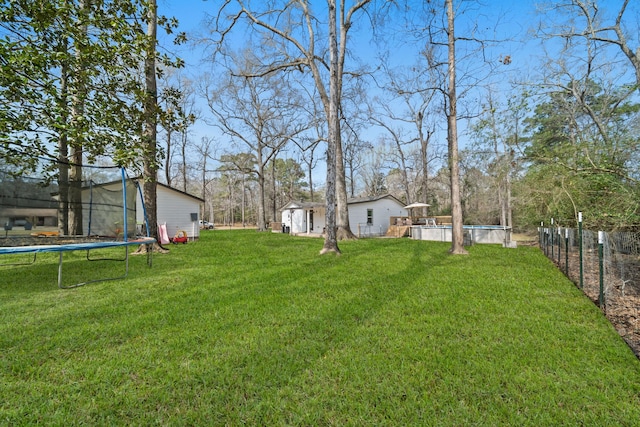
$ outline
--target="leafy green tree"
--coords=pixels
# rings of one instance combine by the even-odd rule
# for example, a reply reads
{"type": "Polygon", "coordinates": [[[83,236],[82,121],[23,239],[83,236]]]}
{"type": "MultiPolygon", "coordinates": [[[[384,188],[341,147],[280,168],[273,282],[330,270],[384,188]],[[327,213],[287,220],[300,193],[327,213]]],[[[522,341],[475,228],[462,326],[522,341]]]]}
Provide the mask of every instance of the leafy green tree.
{"type": "MultiPolygon", "coordinates": [[[[0,155],[9,163],[34,168],[39,156],[58,160],[59,170],[50,172],[59,180],[62,218],[59,225],[64,233],[81,233],[81,215],[78,201],[83,163],[93,163],[101,156],[110,156],[119,166],[137,165],[143,148],[141,130],[145,116],[142,106],[150,92],[142,85],[141,61],[150,45],[155,53],[156,41],[151,42],[141,26],[151,18],[145,12],[156,9],[152,0],[43,0],[5,2],[0,10],[0,50],[3,66],[0,70],[0,155]]],[[[177,22],[162,18],[161,22],[170,30],[177,22]]],[[[163,56],[162,61],[176,66],[180,63],[163,56]]]]}
{"type": "Polygon", "coordinates": [[[293,159],[289,158],[287,159],[275,159],[275,166],[274,168],[276,172],[275,177],[277,185],[279,186],[286,195],[289,200],[296,200],[301,198],[303,189],[309,185],[305,181],[306,175],[301,165],[293,159]]]}
{"type": "Polygon", "coordinates": [[[585,212],[585,223],[594,227],[618,227],[638,222],[638,208],[637,153],[640,137],[635,124],[639,118],[640,106],[628,97],[629,90],[625,87],[618,87],[608,90],[596,83],[590,81],[580,87],[578,82],[571,82],[567,85],[571,90],[553,92],[535,108],[534,115],[525,121],[531,140],[525,154],[530,166],[520,186],[519,197],[528,200],[530,221],[534,223],[533,216],[538,213],[539,218],[554,217],[566,223],[574,223],[578,211],[585,212]]]}

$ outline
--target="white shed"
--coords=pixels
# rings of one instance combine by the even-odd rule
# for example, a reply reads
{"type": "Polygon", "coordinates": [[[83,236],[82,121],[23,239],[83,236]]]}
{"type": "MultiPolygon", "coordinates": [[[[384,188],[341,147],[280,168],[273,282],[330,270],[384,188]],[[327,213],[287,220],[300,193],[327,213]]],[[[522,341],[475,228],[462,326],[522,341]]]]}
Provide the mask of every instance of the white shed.
{"type": "MultiPolygon", "coordinates": [[[[354,198],[348,200],[349,219],[352,231],[359,236],[385,235],[393,217],[406,217],[408,212],[403,203],[393,196],[388,194],[382,196],[354,198]]],[[[326,207],[324,203],[300,202],[291,202],[281,209],[283,231],[289,230],[292,234],[322,234],[325,226],[326,207]]]]}
{"type": "MultiPolygon", "coordinates": [[[[199,238],[200,229],[199,226],[199,219],[200,205],[205,202],[202,199],[158,182],[156,199],[157,201],[157,221],[158,225],[166,225],[167,232],[169,237],[173,238],[178,231],[186,231],[188,238],[191,240],[199,238]]],[[[143,223],[143,213],[141,209],[137,209],[136,214],[138,223],[143,223]]],[[[141,206],[140,196],[138,195],[137,202],[137,206],[141,206]]]]}
{"type": "MultiPolygon", "coordinates": [[[[186,231],[188,238],[191,240],[199,238],[199,218],[200,206],[204,201],[200,198],[191,195],[161,183],[157,183],[157,221],[158,225],[166,224],[168,236],[171,238],[179,231],[186,231]]],[[[135,198],[136,202],[135,211],[137,224],[140,225],[146,223],[144,218],[145,212],[142,201],[141,192],[132,186],[126,192],[135,191],[135,198]]],[[[100,185],[100,187],[110,191],[114,193],[121,198],[122,185],[121,180],[100,185]]],[[[83,214],[84,228],[86,230],[88,226],[89,214],[83,214]]],[[[82,199],[89,200],[89,187],[82,190],[87,193],[82,199]]],[[[96,234],[104,234],[104,231],[100,230],[96,234]]],[[[109,227],[114,228],[114,226],[108,224],[104,227],[109,227]]],[[[138,180],[139,185],[142,187],[142,181],[138,180]]],[[[93,223],[99,224],[100,220],[93,223]]],[[[129,193],[128,198],[133,197],[129,193]]],[[[96,228],[95,224],[92,229],[96,228]]],[[[105,233],[109,234],[109,230],[105,233]]]]}
{"type": "Polygon", "coordinates": [[[326,207],[324,203],[314,202],[291,202],[281,209],[281,212],[283,232],[290,232],[294,234],[304,233],[307,234],[323,234],[325,225],[326,207]]]}

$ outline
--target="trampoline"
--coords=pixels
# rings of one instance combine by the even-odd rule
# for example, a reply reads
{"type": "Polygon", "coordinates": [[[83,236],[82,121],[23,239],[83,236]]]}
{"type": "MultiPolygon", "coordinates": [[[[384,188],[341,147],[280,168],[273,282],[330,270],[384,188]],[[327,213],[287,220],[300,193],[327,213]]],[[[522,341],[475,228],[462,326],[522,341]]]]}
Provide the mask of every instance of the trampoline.
{"type": "MultiPolygon", "coordinates": [[[[26,263],[20,263],[2,264],[3,267],[33,264],[36,260],[37,253],[55,252],[59,252],[58,265],[58,287],[62,289],[69,289],[85,285],[91,283],[112,280],[123,279],[127,277],[129,269],[129,255],[128,246],[134,245],[153,244],[156,240],[151,237],[143,237],[132,240],[122,241],[112,241],[75,243],[44,245],[21,246],[11,247],[0,247],[0,255],[5,254],[34,254],[33,261],[26,263]],[[124,274],[117,276],[90,280],[67,286],[63,285],[63,253],[69,251],[78,251],[81,250],[87,251],[87,261],[121,261],[125,262],[124,274]],[[91,250],[108,248],[115,248],[117,247],[124,247],[124,258],[120,259],[106,258],[90,258],[89,254],[91,250]]],[[[152,251],[147,251],[147,265],[152,266],[152,251]]]]}
{"type": "MultiPolygon", "coordinates": [[[[5,174],[1,175],[3,188],[18,188],[13,192],[19,196],[11,198],[4,194],[0,194],[2,200],[11,202],[0,205],[0,218],[9,219],[5,224],[5,237],[0,239],[0,255],[10,255],[33,254],[28,261],[1,263],[0,267],[13,267],[34,264],[38,253],[58,253],[58,287],[62,289],[74,288],[91,283],[127,278],[129,270],[129,247],[136,245],[150,245],[157,241],[148,234],[148,223],[141,190],[137,182],[127,178],[125,168],[120,168],[120,179],[102,184],[91,181],[82,188],[82,221],[86,234],[79,236],[60,236],[53,232],[47,237],[40,237],[48,232],[21,233],[15,230],[11,222],[17,214],[29,218],[38,218],[38,214],[44,212],[43,202],[57,204],[55,196],[45,197],[39,195],[36,203],[34,197],[25,197],[30,187],[22,181],[7,183],[8,178],[5,174]],[[64,285],[63,280],[63,268],[64,252],[86,251],[86,261],[103,261],[122,262],[124,266],[122,273],[112,276],[83,281],[79,283],[64,285]],[[91,257],[91,251],[109,248],[122,248],[124,252],[123,256],[117,258],[107,257],[91,257]],[[41,199],[54,198],[53,202],[41,199]],[[137,224],[145,226],[138,229],[137,224]],[[136,210],[136,204],[141,208],[136,210]]],[[[152,250],[147,250],[147,266],[152,267],[152,250]]],[[[27,219],[25,230],[31,231],[31,224],[27,219]]],[[[20,225],[26,220],[20,219],[20,225]]]]}

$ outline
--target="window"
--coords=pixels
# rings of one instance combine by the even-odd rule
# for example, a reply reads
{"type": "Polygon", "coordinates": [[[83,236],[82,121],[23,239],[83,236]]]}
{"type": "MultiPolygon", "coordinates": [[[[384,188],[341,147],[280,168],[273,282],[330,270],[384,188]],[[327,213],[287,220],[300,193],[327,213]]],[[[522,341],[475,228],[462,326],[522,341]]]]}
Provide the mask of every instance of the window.
{"type": "Polygon", "coordinates": [[[367,209],[367,225],[373,225],[373,209],[367,209]]]}

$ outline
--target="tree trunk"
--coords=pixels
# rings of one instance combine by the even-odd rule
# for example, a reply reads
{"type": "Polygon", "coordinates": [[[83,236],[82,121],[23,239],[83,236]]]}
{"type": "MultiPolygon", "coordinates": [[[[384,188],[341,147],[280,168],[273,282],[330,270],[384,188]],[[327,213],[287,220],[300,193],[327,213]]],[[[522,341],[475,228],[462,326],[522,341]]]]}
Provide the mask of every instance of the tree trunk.
{"type": "Polygon", "coordinates": [[[171,136],[172,138],[171,121],[167,126],[167,137],[165,166],[165,179],[168,186],[172,186],[172,183],[170,171],[171,167],[172,143],[171,136]]]}
{"type": "Polygon", "coordinates": [[[70,207],[69,212],[69,235],[83,235],[82,196],[82,149],[73,144],[72,146],[70,160],[72,164],[70,168],[69,179],[69,203],[70,207]]]}
{"type": "Polygon", "coordinates": [[[257,161],[258,173],[257,173],[259,192],[258,199],[259,197],[258,210],[257,227],[258,231],[266,231],[266,203],[265,170],[265,166],[261,154],[261,148],[259,148],[257,152],[257,161]]]}
{"type": "Polygon", "coordinates": [[[245,178],[245,174],[243,170],[242,175],[242,185],[241,206],[241,210],[242,226],[244,227],[246,226],[245,215],[245,208],[246,202],[245,197],[246,191],[245,187],[246,185],[245,178]]]}
{"type": "Polygon", "coordinates": [[[511,176],[511,167],[513,161],[511,149],[507,152],[508,160],[508,165],[506,173],[505,184],[506,188],[505,190],[506,220],[506,226],[513,227],[512,206],[512,197],[511,193],[512,189],[511,176]]]}
{"type": "Polygon", "coordinates": [[[68,117],[67,113],[68,107],[67,99],[68,89],[68,65],[66,61],[62,65],[61,69],[60,90],[61,95],[60,100],[61,124],[62,124],[58,142],[58,190],[59,194],[58,209],[58,229],[60,234],[65,236],[69,234],[69,170],[68,145],[68,133],[67,126],[68,117]]]}
{"type": "Polygon", "coordinates": [[[463,244],[463,224],[462,213],[458,147],[457,132],[457,106],[456,83],[455,41],[454,28],[454,21],[453,0],[446,0],[447,10],[448,34],[448,59],[449,83],[448,92],[449,110],[447,118],[450,177],[452,220],[452,245],[450,251],[453,254],[466,254],[463,244]]]}
{"type": "Polygon", "coordinates": [[[310,201],[312,202],[316,201],[314,199],[314,191],[313,180],[312,176],[313,168],[311,165],[311,163],[309,163],[309,167],[308,171],[309,175],[309,181],[310,197],[310,201]]]}
{"type": "Polygon", "coordinates": [[[186,194],[187,190],[187,156],[186,149],[188,137],[187,131],[185,126],[181,133],[181,145],[182,167],[183,190],[186,194]]]}
{"type": "MultiPolygon", "coordinates": [[[[334,27],[334,40],[330,40],[330,51],[333,44],[335,51],[335,75],[331,74],[331,82],[335,82],[335,96],[336,120],[335,127],[336,181],[337,221],[337,239],[342,240],[357,239],[351,230],[349,221],[348,200],[346,184],[346,178],[341,133],[341,127],[340,118],[344,64],[346,53],[347,33],[351,24],[350,21],[345,22],[345,0],[340,0],[340,14],[339,18],[340,26],[339,30],[340,46],[340,51],[338,51],[338,29],[334,27]]],[[[332,2],[335,10],[335,1],[332,0],[332,2]]]]}
{"type": "MultiPolygon", "coordinates": [[[[71,130],[72,134],[70,156],[71,165],[69,177],[70,184],[69,191],[69,235],[83,235],[82,175],[84,122],[84,102],[86,90],[83,51],[83,40],[74,40],[75,62],[72,72],[76,79],[71,102],[71,130]]],[[[79,15],[79,20],[78,24],[81,29],[78,37],[85,37],[88,31],[86,22],[87,6],[83,0],[78,3],[79,15]]]]}
{"type": "Polygon", "coordinates": [[[337,124],[335,144],[335,149],[336,157],[335,161],[336,165],[336,190],[337,214],[337,239],[340,240],[357,239],[353,233],[350,228],[348,206],[348,197],[346,187],[346,176],[343,158],[343,155],[340,126],[340,122],[339,118],[336,118],[337,124]]]}
{"type": "Polygon", "coordinates": [[[327,147],[326,212],[326,224],[324,245],[320,253],[323,254],[330,252],[340,254],[340,250],[337,243],[336,222],[336,147],[339,141],[339,126],[338,107],[339,103],[338,82],[337,36],[336,29],[336,0],[328,0],[329,18],[329,43],[330,65],[329,127],[329,135],[327,147]]]}
{"type": "MultiPolygon", "coordinates": [[[[272,196],[273,201],[272,210],[273,222],[278,218],[277,213],[278,198],[278,194],[276,186],[276,161],[275,157],[272,161],[271,168],[272,191],[273,197],[272,196]]],[[[285,200],[282,200],[282,204],[284,204],[285,200]]]]}
{"type": "MultiPolygon", "coordinates": [[[[417,123],[421,147],[420,146],[421,157],[422,175],[420,185],[420,190],[421,196],[419,201],[426,203],[428,203],[428,148],[431,136],[431,132],[427,131],[426,138],[424,135],[422,129],[422,122],[420,119],[417,123]]],[[[420,114],[420,118],[423,116],[420,114]]]]}
{"type": "Polygon", "coordinates": [[[158,169],[157,158],[157,92],[156,69],[157,3],[153,0],[149,4],[149,8],[147,12],[147,41],[144,64],[145,80],[145,97],[143,102],[144,118],[142,137],[144,145],[143,166],[143,192],[148,215],[149,229],[149,234],[157,240],[152,249],[144,245],[138,250],[143,252],[148,250],[161,251],[166,251],[160,243],[157,218],[157,177],[158,169]]]}

